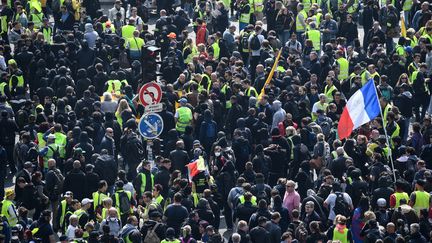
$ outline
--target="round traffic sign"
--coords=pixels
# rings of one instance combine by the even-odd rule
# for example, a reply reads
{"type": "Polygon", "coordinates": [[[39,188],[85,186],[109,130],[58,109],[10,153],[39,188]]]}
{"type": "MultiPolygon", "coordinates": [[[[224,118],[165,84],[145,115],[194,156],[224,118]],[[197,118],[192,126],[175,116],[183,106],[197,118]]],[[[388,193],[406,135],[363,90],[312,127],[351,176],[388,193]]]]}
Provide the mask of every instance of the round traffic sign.
{"type": "Polygon", "coordinates": [[[162,119],[161,116],[155,113],[147,113],[140,119],[139,126],[138,126],[140,134],[147,139],[153,139],[158,137],[162,133],[164,124],[162,119]]]}
{"type": "Polygon", "coordinates": [[[142,86],[139,92],[139,98],[141,103],[145,106],[152,104],[156,104],[160,102],[162,97],[162,92],[161,88],[158,84],[154,82],[150,82],[142,86]]]}

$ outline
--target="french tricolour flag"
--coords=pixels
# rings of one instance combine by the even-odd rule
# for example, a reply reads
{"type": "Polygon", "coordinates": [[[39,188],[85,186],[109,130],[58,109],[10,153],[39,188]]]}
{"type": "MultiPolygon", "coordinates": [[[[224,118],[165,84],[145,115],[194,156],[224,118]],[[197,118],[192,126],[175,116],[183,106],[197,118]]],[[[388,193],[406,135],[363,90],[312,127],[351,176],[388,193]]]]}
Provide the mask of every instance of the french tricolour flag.
{"type": "Polygon", "coordinates": [[[376,90],[374,85],[374,81],[371,79],[359,90],[355,92],[352,96],[348,101],[343,111],[339,121],[338,128],[338,134],[340,140],[349,137],[353,130],[370,121],[380,114],[380,106],[379,101],[376,90]]]}

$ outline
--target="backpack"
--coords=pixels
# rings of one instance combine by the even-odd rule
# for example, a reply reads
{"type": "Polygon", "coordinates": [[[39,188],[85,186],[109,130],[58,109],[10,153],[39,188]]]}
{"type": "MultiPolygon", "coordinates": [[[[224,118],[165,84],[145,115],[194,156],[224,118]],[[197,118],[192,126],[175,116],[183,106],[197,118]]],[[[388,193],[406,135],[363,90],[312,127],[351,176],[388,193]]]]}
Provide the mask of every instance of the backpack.
{"type": "Polygon", "coordinates": [[[118,198],[119,196],[119,205],[118,205],[120,210],[120,214],[122,215],[126,214],[130,212],[130,200],[127,193],[124,191],[122,192],[120,192],[118,198]]]}
{"type": "Polygon", "coordinates": [[[268,196],[265,190],[265,185],[263,184],[257,184],[256,187],[256,199],[258,203],[261,199],[264,199],[267,203],[268,201],[268,196]]]}
{"type": "Polygon", "coordinates": [[[251,37],[250,46],[251,50],[254,50],[255,51],[260,49],[261,47],[261,43],[257,34],[254,34],[252,38],[251,37]]]}
{"type": "Polygon", "coordinates": [[[342,215],[346,217],[349,217],[350,215],[348,204],[345,200],[344,198],[344,194],[340,192],[336,192],[335,194],[336,194],[335,204],[333,208],[335,215],[342,215]]]}
{"type": "Polygon", "coordinates": [[[216,133],[216,127],[215,123],[214,123],[211,121],[207,123],[206,133],[206,137],[209,138],[215,138],[217,134],[216,133]]]}
{"type": "Polygon", "coordinates": [[[59,196],[63,190],[63,187],[64,177],[58,169],[53,169],[55,170],[51,170],[47,173],[52,173],[55,178],[55,183],[54,188],[53,188],[47,191],[49,191],[49,195],[50,200],[54,201],[58,199],[59,196]]]}
{"type": "Polygon", "coordinates": [[[52,159],[53,159],[58,162],[59,160],[60,162],[60,157],[59,146],[55,146],[58,148],[56,149],[55,149],[50,145],[49,144],[48,149],[49,149],[53,151],[52,159]]]}
{"type": "Polygon", "coordinates": [[[244,32],[241,38],[241,45],[243,49],[248,49],[249,38],[250,34],[246,32],[244,32]]]}
{"type": "Polygon", "coordinates": [[[328,138],[329,137],[332,126],[330,125],[328,121],[323,121],[319,123],[320,127],[321,127],[322,131],[326,138],[328,138]]]}
{"type": "Polygon", "coordinates": [[[156,223],[150,231],[148,231],[146,237],[144,238],[144,242],[149,243],[159,243],[160,241],[160,240],[155,231],[160,224],[161,223],[156,223]]]}

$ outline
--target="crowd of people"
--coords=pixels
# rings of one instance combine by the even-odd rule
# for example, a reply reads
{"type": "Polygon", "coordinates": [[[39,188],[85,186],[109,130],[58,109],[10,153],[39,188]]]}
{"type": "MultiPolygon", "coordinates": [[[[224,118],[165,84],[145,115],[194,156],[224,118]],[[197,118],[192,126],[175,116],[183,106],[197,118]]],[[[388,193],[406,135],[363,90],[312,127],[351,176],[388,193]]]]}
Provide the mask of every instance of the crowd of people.
{"type": "Polygon", "coordinates": [[[421,0],[224,0],[220,1],[170,0],[116,0],[112,9],[102,9],[98,0],[2,0],[0,8],[0,186],[0,242],[84,242],[207,243],[354,242],[430,242],[432,225],[431,191],[432,187],[432,81],[432,12],[429,2],[421,0]],[[382,111],[380,115],[352,132],[349,138],[340,140],[337,130],[339,119],[349,98],[369,80],[374,82],[382,111]],[[162,134],[156,139],[147,139],[140,134],[138,125],[146,110],[137,97],[140,87],[149,82],[157,82],[162,88],[162,111],[158,112],[164,123],[162,134]]]}

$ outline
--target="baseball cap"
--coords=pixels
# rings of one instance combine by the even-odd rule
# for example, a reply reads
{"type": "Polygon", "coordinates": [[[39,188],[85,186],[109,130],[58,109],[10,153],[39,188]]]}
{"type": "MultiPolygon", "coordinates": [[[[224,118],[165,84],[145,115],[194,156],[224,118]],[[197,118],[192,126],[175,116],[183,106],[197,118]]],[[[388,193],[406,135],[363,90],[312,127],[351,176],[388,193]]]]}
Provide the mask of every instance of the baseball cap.
{"type": "Polygon", "coordinates": [[[92,202],[94,201],[88,198],[84,198],[81,202],[81,205],[85,205],[92,202]]]}
{"type": "Polygon", "coordinates": [[[67,191],[64,195],[64,197],[73,197],[73,193],[71,191],[67,191]]]}
{"type": "Polygon", "coordinates": [[[380,207],[385,207],[387,202],[386,201],[384,198],[379,198],[377,201],[377,205],[380,207]]]}
{"type": "Polygon", "coordinates": [[[179,103],[186,104],[188,102],[186,98],[181,98],[179,101],[179,103]]]}
{"type": "Polygon", "coordinates": [[[170,32],[167,36],[169,38],[171,38],[175,39],[176,38],[176,34],[174,32],[170,32]]]}
{"type": "Polygon", "coordinates": [[[85,154],[85,151],[78,147],[79,148],[75,148],[74,151],[75,153],[80,154],[85,154]]]}

